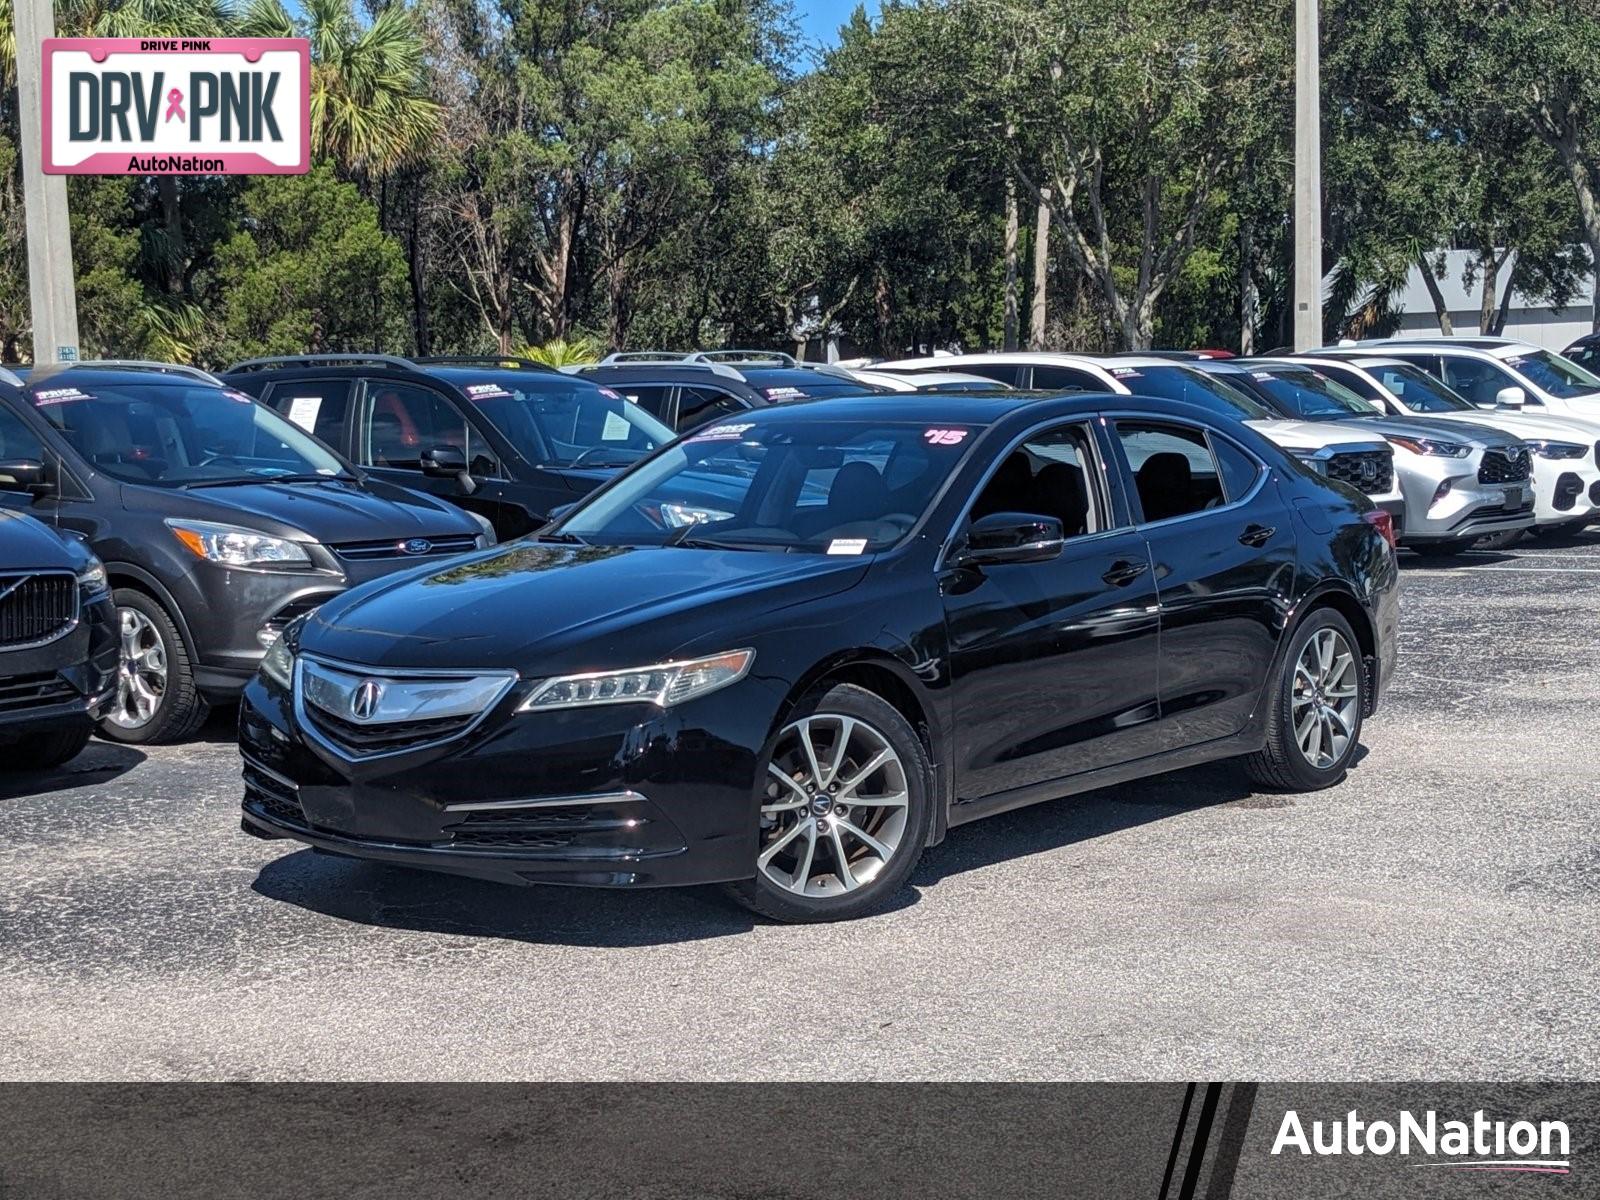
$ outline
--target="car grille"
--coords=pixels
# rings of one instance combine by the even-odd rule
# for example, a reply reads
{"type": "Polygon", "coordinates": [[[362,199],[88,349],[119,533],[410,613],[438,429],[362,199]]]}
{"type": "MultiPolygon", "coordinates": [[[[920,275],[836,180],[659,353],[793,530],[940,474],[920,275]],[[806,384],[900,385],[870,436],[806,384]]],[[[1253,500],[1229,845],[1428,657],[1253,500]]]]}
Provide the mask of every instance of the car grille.
{"type": "Polygon", "coordinates": [[[27,645],[45,641],[65,633],[76,621],[78,614],[78,591],[75,576],[63,573],[28,575],[0,575],[0,647],[27,645]]]}
{"type": "Polygon", "coordinates": [[[573,836],[525,831],[474,830],[464,830],[453,833],[449,844],[453,847],[464,848],[492,848],[538,850],[560,850],[569,847],[574,841],[573,836]]]}
{"type": "Polygon", "coordinates": [[[1393,485],[1393,465],[1391,452],[1378,450],[1335,454],[1327,461],[1327,475],[1367,494],[1380,494],[1391,490],[1393,485]]]}
{"type": "Polygon", "coordinates": [[[307,825],[296,788],[246,757],[244,761],[243,775],[247,802],[254,805],[269,817],[279,822],[301,826],[307,825]]]}
{"type": "Polygon", "coordinates": [[[478,542],[476,536],[467,534],[411,539],[355,542],[336,544],[332,547],[341,558],[353,561],[396,559],[426,558],[463,553],[477,548],[478,542]],[[427,543],[427,549],[407,551],[404,547],[418,543],[427,543]]]}
{"type": "Polygon", "coordinates": [[[1529,478],[1531,471],[1530,457],[1526,449],[1507,451],[1491,449],[1485,451],[1477,474],[1480,483],[1490,484],[1524,482],[1529,478]]]}
{"type": "Polygon", "coordinates": [[[54,672],[37,674],[0,677],[0,715],[8,715],[67,702],[80,698],[80,694],[65,680],[54,672]]]}
{"type": "Polygon", "coordinates": [[[358,757],[408,749],[448,739],[470,727],[478,718],[478,714],[473,714],[412,721],[360,724],[336,716],[316,704],[304,703],[304,714],[319,733],[337,748],[358,757]]]}

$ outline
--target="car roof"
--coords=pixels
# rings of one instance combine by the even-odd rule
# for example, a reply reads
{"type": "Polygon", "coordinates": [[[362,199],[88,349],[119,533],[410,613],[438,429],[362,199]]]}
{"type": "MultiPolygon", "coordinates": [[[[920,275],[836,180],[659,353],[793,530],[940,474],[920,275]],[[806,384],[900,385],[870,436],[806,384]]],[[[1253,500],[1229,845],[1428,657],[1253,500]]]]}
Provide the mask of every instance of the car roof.
{"type": "Polygon", "coordinates": [[[425,373],[460,386],[482,380],[486,375],[513,376],[520,382],[526,380],[530,391],[576,381],[593,386],[600,386],[594,381],[558,372],[550,373],[530,371],[514,368],[498,368],[492,365],[477,366],[424,364],[418,367],[425,373]]]}
{"type": "Polygon", "coordinates": [[[1397,354],[1414,347],[1432,352],[1439,351],[1485,356],[1500,359],[1537,352],[1545,349],[1534,344],[1501,338],[1467,336],[1449,337],[1448,336],[1377,340],[1359,343],[1350,349],[1383,349],[1397,354]]]}
{"type": "Polygon", "coordinates": [[[1334,348],[1309,352],[1305,355],[1287,356],[1288,361],[1310,361],[1325,360],[1329,363],[1360,368],[1381,367],[1409,367],[1414,366],[1402,358],[1357,348],[1334,348]]]}
{"type": "Polygon", "coordinates": [[[23,385],[26,390],[71,387],[91,392],[94,386],[178,385],[221,389],[224,385],[218,380],[201,378],[197,375],[109,365],[105,366],[77,364],[48,364],[31,369],[23,385]]]}
{"type": "Polygon", "coordinates": [[[1060,392],[1029,390],[999,390],[991,392],[950,392],[894,393],[812,399],[801,406],[777,406],[762,413],[804,412],[806,419],[826,419],[925,423],[933,428],[945,423],[964,425],[992,425],[1044,405],[1049,415],[1066,419],[1105,410],[1175,416],[1226,427],[1230,422],[1204,407],[1164,398],[1119,394],[1109,390],[1102,392],[1060,392]]]}
{"type": "Polygon", "coordinates": [[[913,367],[941,367],[958,371],[963,363],[996,363],[1002,365],[1081,365],[1095,360],[1087,355],[1048,351],[981,351],[959,354],[946,354],[912,357],[872,364],[872,369],[891,370],[913,367]]]}

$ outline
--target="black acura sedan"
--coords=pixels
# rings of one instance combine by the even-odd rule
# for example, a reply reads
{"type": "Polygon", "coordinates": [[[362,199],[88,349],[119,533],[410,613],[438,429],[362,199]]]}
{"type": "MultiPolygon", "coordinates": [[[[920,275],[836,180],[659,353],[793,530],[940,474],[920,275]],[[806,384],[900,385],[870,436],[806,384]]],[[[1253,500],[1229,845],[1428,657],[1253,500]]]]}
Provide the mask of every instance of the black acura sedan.
{"type": "Polygon", "coordinates": [[[853,918],[885,904],[951,826],[1024,805],[1216,758],[1242,756],[1253,778],[1275,788],[1313,790],[1342,780],[1395,661],[1397,578],[1389,517],[1357,493],[1319,478],[1249,428],[1177,402],[1111,395],[846,397],[764,409],[704,428],[658,451],[534,537],[354,589],[289,627],[247,688],[241,712],[245,831],[350,855],[517,883],[657,885],[723,882],[751,909],[785,922],[853,918]]]}

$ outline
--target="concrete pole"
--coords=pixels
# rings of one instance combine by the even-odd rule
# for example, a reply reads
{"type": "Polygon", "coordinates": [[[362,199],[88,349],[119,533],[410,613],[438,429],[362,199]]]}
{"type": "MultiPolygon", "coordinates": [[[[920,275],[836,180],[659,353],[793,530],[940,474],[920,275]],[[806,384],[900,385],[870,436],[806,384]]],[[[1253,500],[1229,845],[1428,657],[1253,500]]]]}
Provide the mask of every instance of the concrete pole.
{"type": "Polygon", "coordinates": [[[42,170],[42,118],[41,85],[43,40],[54,36],[53,0],[14,0],[14,13],[19,102],[19,123],[35,364],[78,359],[78,329],[66,181],[63,175],[45,175],[42,170]]]}
{"type": "Polygon", "coordinates": [[[1318,0],[1296,0],[1296,33],[1294,275],[1294,347],[1299,352],[1322,345],[1322,254],[1320,143],[1320,89],[1318,0]]]}

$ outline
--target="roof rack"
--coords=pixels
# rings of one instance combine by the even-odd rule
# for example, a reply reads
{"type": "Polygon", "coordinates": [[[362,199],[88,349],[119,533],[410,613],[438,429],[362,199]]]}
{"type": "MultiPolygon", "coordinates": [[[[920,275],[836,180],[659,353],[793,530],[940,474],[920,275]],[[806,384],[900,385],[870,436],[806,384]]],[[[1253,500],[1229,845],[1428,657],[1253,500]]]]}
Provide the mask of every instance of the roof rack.
{"type": "Polygon", "coordinates": [[[511,355],[444,355],[419,357],[409,361],[421,365],[490,365],[553,372],[559,370],[548,364],[527,358],[511,355]]]}
{"type": "Polygon", "coordinates": [[[657,363],[677,361],[684,361],[690,356],[681,352],[650,350],[641,351],[618,351],[610,353],[603,357],[597,365],[620,365],[630,363],[657,363]]]}
{"type": "Polygon", "coordinates": [[[97,369],[139,370],[178,375],[201,382],[220,385],[221,381],[214,374],[188,364],[167,363],[151,360],[127,359],[92,359],[75,361],[52,362],[33,366],[30,375],[31,382],[70,370],[82,368],[97,369]]]}
{"type": "Polygon", "coordinates": [[[569,373],[579,373],[594,367],[619,366],[664,366],[687,367],[746,382],[745,376],[734,367],[721,362],[710,360],[700,353],[689,354],[661,351],[634,351],[630,352],[616,352],[607,356],[598,363],[561,369],[569,373]]]}
{"type": "Polygon", "coordinates": [[[797,365],[796,360],[789,354],[779,351],[736,349],[721,349],[723,350],[700,351],[688,355],[682,360],[688,363],[749,364],[770,363],[784,367],[793,367],[797,365]]]}
{"type": "Polygon", "coordinates": [[[21,388],[27,386],[26,381],[9,368],[5,367],[0,367],[0,381],[21,388]]]}
{"type": "Polygon", "coordinates": [[[379,365],[409,369],[413,367],[413,361],[399,356],[377,353],[327,353],[321,354],[270,356],[241,360],[230,365],[225,372],[295,366],[308,366],[322,364],[360,364],[379,365]]]}

